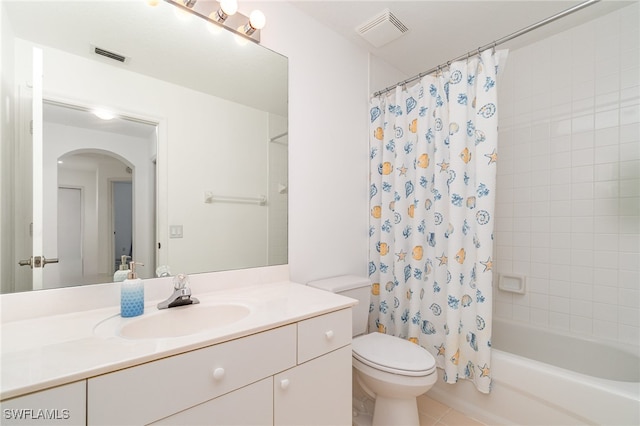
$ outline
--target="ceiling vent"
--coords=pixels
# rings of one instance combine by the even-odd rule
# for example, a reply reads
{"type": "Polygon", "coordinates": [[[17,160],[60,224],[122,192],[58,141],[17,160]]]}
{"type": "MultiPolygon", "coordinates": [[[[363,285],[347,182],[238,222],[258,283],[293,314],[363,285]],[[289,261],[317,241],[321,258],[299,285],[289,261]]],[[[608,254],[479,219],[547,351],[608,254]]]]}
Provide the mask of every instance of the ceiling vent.
{"type": "Polygon", "coordinates": [[[356,31],[368,42],[375,47],[380,47],[398,38],[410,30],[388,9],[385,9],[379,14],[365,23],[356,28],[356,31]]]}
{"type": "Polygon", "coordinates": [[[93,53],[122,63],[128,62],[129,58],[125,56],[118,53],[101,48],[94,45],[91,45],[91,49],[93,53]]]}

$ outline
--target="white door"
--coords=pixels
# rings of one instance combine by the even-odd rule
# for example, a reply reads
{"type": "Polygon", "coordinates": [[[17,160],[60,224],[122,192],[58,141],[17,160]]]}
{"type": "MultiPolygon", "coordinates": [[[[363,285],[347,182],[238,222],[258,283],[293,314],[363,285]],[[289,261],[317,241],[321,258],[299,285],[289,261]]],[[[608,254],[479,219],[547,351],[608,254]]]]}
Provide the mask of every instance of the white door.
{"type": "Polygon", "coordinates": [[[73,188],[59,187],[58,192],[58,210],[57,222],[58,245],[57,250],[59,262],[58,266],[60,278],[60,283],[78,283],[83,282],[82,229],[84,222],[82,212],[82,192],[80,188],[73,188]]]}
{"type": "Polygon", "coordinates": [[[114,181],[112,184],[112,192],[113,224],[114,228],[113,232],[114,238],[114,272],[120,265],[120,260],[123,255],[129,256],[129,262],[133,254],[133,204],[132,181],[114,181]]]}
{"type": "MultiPolygon", "coordinates": [[[[31,172],[30,176],[23,175],[26,180],[31,179],[31,185],[26,185],[22,187],[25,192],[23,199],[28,198],[31,202],[31,222],[21,230],[24,238],[31,240],[31,245],[27,242],[21,243],[21,247],[31,247],[30,253],[22,250],[18,253],[20,257],[19,264],[22,270],[30,266],[32,283],[30,288],[35,290],[46,288],[44,267],[49,263],[56,263],[55,252],[57,247],[45,247],[44,224],[44,194],[43,167],[44,163],[43,140],[43,89],[42,85],[43,79],[43,51],[39,48],[33,48],[32,65],[32,93],[30,114],[26,112],[24,122],[30,122],[31,143],[30,147],[31,161],[24,164],[31,172]],[[44,257],[48,255],[49,259],[44,257]]],[[[49,267],[47,273],[57,277],[57,268],[49,267]]],[[[28,200],[25,200],[24,206],[28,206],[28,200]]],[[[23,212],[27,217],[29,212],[23,212]]]]}

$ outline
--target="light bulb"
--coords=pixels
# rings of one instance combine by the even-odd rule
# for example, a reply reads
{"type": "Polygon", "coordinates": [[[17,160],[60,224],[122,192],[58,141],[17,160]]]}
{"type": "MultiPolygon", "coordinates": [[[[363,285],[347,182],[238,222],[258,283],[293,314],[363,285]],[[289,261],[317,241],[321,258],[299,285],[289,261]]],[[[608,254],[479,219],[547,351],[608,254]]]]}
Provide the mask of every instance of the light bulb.
{"type": "Polygon", "coordinates": [[[251,12],[249,20],[250,24],[253,28],[257,30],[261,29],[265,26],[266,22],[266,19],[264,14],[259,10],[255,10],[251,12]]]}
{"type": "MultiPolygon", "coordinates": [[[[244,46],[249,43],[249,40],[245,37],[239,34],[234,34],[234,38],[236,42],[239,46],[244,46]]],[[[244,26],[241,26],[237,28],[237,32],[241,33],[245,31],[244,26]]]]}
{"type": "Polygon", "coordinates": [[[115,118],[115,114],[113,112],[103,109],[96,109],[92,111],[95,116],[103,120],[111,120],[111,119],[115,118]]]}
{"type": "Polygon", "coordinates": [[[238,9],[238,5],[236,0],[221,0],[220,3],[220,10],[225,13],[225,14],[230,16],[235,14],[236,13],[238,9]]]}
{"type": "MultiPolygon", "coordinates": [[[[210,33],[215,35],[219,34],[223,31],[223,27],[222,26],[212,22],[208,22],[210,23],[207,23],[207,27],[210,33]]],[[[212,12],[211,16],[209,17],[213,20],[215,20],[216,19],[212,17],[214,16],[216,12],[212,12]]]]}
{"type": "Polygon", "coordinates": [[[220,8],[216,11],[212,12],[209,16],[209,18],[220,23],[225,22],[228,17],[236,13],[238,8],[237,1],[235,0],[220,0],[220,8]]]}
{"type": "Polygon", "coordinates": [[[265,26],[266,20],[265,16],[262,12],[258,10],[254,10],[250,15],[248,23],[243,26],[242,30],[246,35],[250,36],[257,30],[261,29],[265,26]]]}

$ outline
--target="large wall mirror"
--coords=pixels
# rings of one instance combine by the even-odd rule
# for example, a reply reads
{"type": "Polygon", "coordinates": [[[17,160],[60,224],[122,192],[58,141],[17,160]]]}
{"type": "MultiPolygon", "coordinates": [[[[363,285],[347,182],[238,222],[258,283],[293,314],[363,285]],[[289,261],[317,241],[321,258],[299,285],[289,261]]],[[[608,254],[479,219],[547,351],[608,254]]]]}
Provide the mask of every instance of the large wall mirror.
{"type": "Polygon", "coordinates": [[[0,276],[3,293],[110,282],[124,255],[145,265],[137,268],[142,279],[156,276],[159,269],[177,273],[198,273],[287,263],[288,125],[288,59],[164,1],[150,7],[145,1],[40,1],[4,0],[0,2],[2,83],[1,220],[0,276]],[[116,54],[117,58],[96,54],[96,48],[116,54]],[[59,260],[34,269],[33,264],[43,260],[59,260]]]}

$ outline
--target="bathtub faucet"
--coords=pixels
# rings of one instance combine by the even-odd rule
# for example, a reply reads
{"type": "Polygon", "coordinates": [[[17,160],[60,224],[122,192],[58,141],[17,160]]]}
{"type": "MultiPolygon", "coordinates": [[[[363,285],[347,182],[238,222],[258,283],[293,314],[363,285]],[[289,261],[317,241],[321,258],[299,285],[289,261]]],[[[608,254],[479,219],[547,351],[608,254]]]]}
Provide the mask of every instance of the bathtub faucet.
{"type": "Polygon", "coordinates": [[[187,286],[189,282],[189,277],[185,274],[178,274],[173,278],[174,292],[170,297],[157,305],[158,309],[163,309],[199,303],[198,299],[191,296],[191,289],[187,286]]]}

